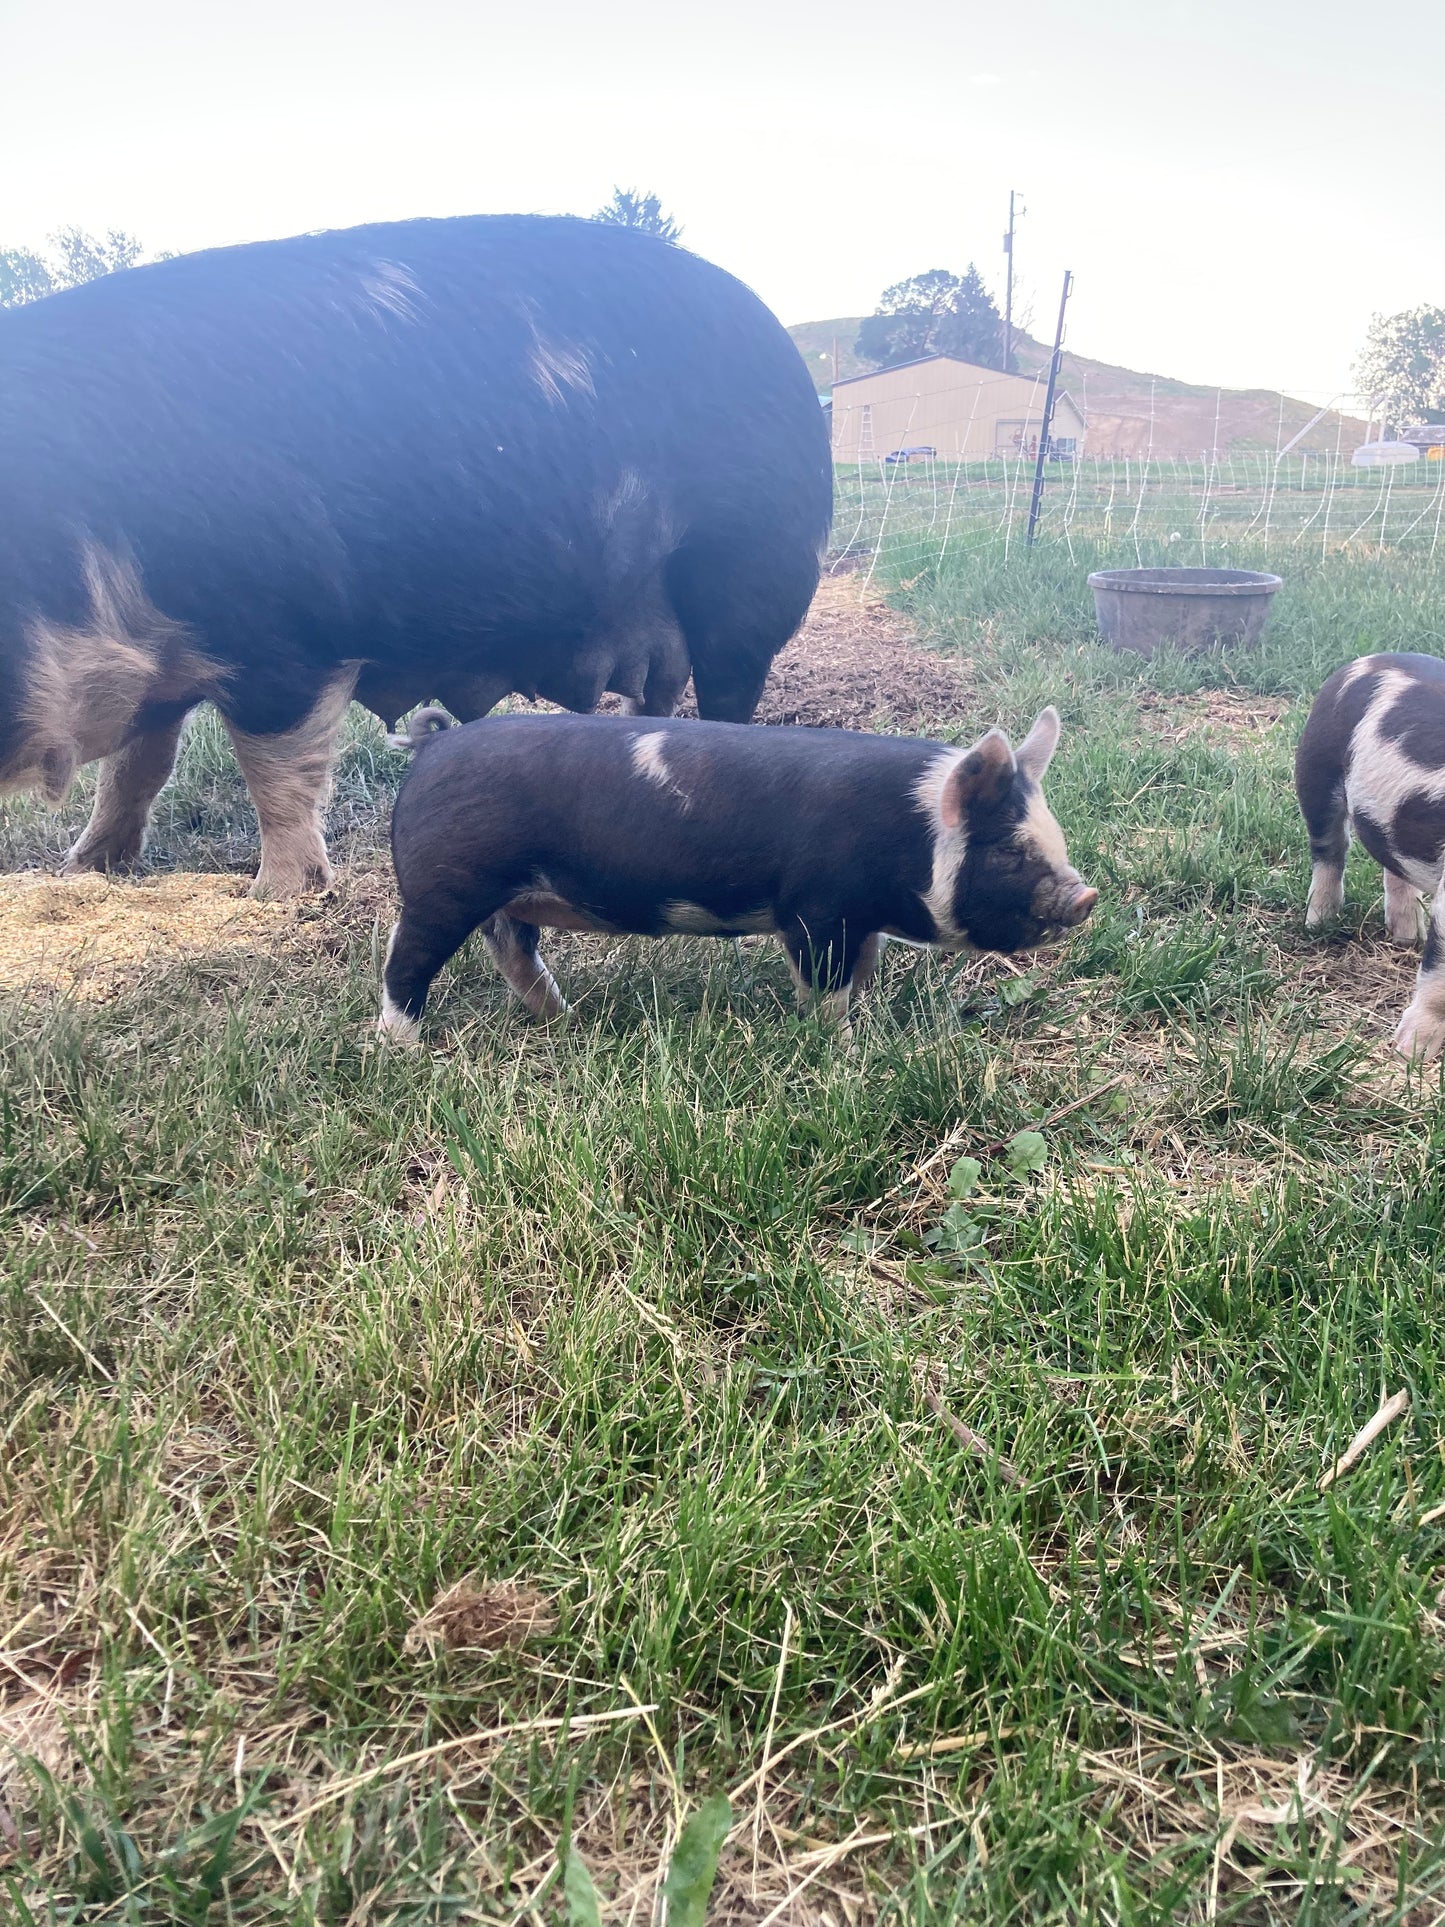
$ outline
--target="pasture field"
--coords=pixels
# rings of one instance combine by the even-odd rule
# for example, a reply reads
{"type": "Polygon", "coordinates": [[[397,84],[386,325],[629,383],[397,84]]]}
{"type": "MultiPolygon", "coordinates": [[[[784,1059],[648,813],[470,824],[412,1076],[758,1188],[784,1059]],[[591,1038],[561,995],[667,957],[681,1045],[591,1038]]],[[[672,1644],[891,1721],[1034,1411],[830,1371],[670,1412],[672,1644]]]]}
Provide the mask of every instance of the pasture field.
{"type": "MultiPolygon", "coordinates": [[[[477,947],[441,980],[422,1054],[375,1047],[376,963],[391,913],[383,823],[401,762],[356,723],[331,810],[337,891],[119,974],[0,996],[3,1294],[0,1298],[0,1917],[20,1923],[585,1922],[584,1865],[609,1921],[650,1922],[682,1823],[721,1794],[732,1808],[707,1919],[719,1922],[1436,1922],[1445,1918],[1444,1106],[1438,1072],[1410,1072],[1385,1049],[1416,964],[1384,941],[1377,870],[1353,858],[1342,926],[1317,939],[1301,928],[1308,863],[1288,773],[1307,698],[1340,660],[1376,647],[1445,651],[1445,586],[1428,552],[1294,553],[1266,640],[1251,657],[1138,663],[1097,646],[1084,573],[1136,551],[1077,530],[1023,554],[970,544],[874,574],[957,673],[958,696],[931,726],[954,740],[1058,702],[1066,730],[1048,792],[1100,909],[1059,952],[1013,962],[889,954],[850,1053],[792,1011],[784,963],[764,944],[548,942],[577,1015],[556,1033],[528,1026],[477,947]],[[1386,1397],[1396,1415],[1338,1478],[1326,1475],[1386,1397]]],[[[156,824],[157,870],[244,872],[254,857],[250,812],[214,724],[201,722],[156,824]]],[[[85,813],[79,792],[61,815],[13,802],[0,825],[4,867],[51,863],[85,813]]],[[[692,1920],[683,1869],[667,1917],[692,1920]]]]}
{"type": "MultiPolygon", "coordinates": [[[[1323,454],[1287,453],[1279,458],[1263,450],[1124,458],[1081,456],[1077,462],[1047,463],[1038,529],[1074,558],[1102,551],[1107,566],[1141,566],[1149,556],[1173,566],[1266,568],[1289,575],[1340,550],[1365,555],[1393,551],[1422,560],[1438,557],[1445,539],[1445,462],[1425,460],[1408,466],[1355,469],[1345,448],[1323,454]]],[[[893,579],[906,579],[961,550],[978,558],[1001,548],[1007,558],[1026,536],[1035,462],[1012,455],[970,462],[920,461],[894,466],[879,462],[837,468],[835,543],[893,579]]]]}

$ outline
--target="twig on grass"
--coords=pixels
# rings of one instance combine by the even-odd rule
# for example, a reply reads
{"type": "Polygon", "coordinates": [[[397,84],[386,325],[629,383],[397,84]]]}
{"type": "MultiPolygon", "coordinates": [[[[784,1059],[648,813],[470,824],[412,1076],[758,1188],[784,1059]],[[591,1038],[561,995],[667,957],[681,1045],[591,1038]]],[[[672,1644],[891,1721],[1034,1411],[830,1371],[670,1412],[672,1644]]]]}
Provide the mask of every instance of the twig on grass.
{"type": "Polygon", "coordinates": [[[959,1734],[941,1736],[929,1741],[912,1744],[898,1749],[895,1758],[902,1762],[934,1758],[971,1749],[991,1741],[1010,1737],[1020,1730],[1016,1726],[1004,1725],[995,1730],[981,1729],[959,1734]]]}
{"type": "Polygon", "coordinates": [[[790,1602],[785,1599],[785,1616],[768,1724],[765,1735],[762,1761],[757,1773],[757,1786],[753,1825],[753,1855],[755,1870],[758,1853],[766,1793],[766,1785],[784,1675],[792,1632],[794,1615],[790,1602]]]}
{"type": "Polygon", "coordinates": [[[34,1293],[35,1301],[97,1373],[108,1383],[115,1383],[114,1375],[70,1329],[42,1295],[38,1291],[34,1293]]]}
{"type": "Polygon", "coordinates": [[[965,1449],[997,1466],[1000,1477],[1010,1486],[1021,1487],[1027,1483],[1016,1467],[993,1447],[986,1438],[962,1422],[946,1408],[938,1394],[929,1385],[921,1384],[920,1389],[925,1402],[937,1417],[941,1419],[965,1449]]]}
{"type": "Polygon", "coordinates": [[[1410,1399],[1408,1389],[1403,1389],[1383,1402],[1371,1419],[1358,1431],[1344,1451],[1321,1476],[1318,1482],[1318,1490],[1323,1492],[1354,1465],[1378,1436],[1409,1407],[1410,1399]]]}

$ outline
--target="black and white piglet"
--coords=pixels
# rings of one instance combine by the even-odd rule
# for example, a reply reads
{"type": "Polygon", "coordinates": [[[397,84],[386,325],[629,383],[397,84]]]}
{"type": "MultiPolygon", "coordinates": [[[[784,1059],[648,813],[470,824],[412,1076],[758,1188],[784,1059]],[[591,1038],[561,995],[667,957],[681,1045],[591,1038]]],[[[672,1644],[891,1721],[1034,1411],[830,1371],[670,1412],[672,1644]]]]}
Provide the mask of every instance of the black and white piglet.
{"type": "Polygon", "coordinates": [[[1299,743],[1296,760],[1296,791],[1309,835],[1313,867],[1306,913],[1306,927],[1314,928],[1339,911],[1343,902],[1343,872],[1351,831],[1384,870],[1384,902],[1387,931],[1400,944],[1426,943],[1414,993],[1393,1037],[1402,1054],[1433,1058],[1445,1042],[1445,891],[1440,887],[1445,855],[1445,661],[1417,654],[1378,654],[1360,658],[1333,674],[1317,696],[1299,743]],[[1434,895],[1427,919],[1421,895],[1434,895]]]}
{"type": "Polygon", "coordinates": [[[435,974],[478,927],[510,988],[543,1020],[567,1008],[537,949],[539,926],[646,935],[772,933],[782,941],[802,997],[821,994],[827,1014],[844,1024],[850,993],[871,978],[884,935],[922,946],[1018,951],[1088,917],[1098,896],[1069,864],[1063,837],[1039,787],[1061,733],[1057,712],[1046,708],[1016,753],[996,729],[965,750],[935,742],[834,730],[565,715],[491,717],[450,730],[441,711],[420,712],[409,739],[419,752],[392,812],[392,849],[403,905],[385,961],[382,1032],[412,1042],[435,974]]]}

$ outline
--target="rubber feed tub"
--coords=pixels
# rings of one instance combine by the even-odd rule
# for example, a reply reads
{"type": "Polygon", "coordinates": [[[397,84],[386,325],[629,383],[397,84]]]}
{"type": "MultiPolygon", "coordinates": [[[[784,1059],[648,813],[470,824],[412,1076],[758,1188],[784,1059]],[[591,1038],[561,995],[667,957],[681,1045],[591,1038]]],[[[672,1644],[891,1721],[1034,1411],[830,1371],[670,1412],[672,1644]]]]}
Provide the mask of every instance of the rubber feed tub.
{"type": "Polygon", "coordinates": [[[1272,574],[1239,570],[1197,568],[1104,570],[1089,575],[1100,633],[1116,647],[1149,656],[1163,643],[1189,653],[1215,646],[1257,642],[1282,579],[1272,574]]]}

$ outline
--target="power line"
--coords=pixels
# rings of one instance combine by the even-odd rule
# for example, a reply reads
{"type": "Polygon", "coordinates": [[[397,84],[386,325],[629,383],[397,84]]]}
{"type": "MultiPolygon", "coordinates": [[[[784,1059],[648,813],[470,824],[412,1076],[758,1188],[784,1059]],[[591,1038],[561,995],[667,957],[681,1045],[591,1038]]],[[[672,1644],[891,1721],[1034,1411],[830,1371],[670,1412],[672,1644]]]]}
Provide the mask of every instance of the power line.
{"type": "Polygon", "coordinates": [[[1013,357],[1013,332],[1014,242],[1016,215],[1021,216],[1027,212],[1015,190],[1010,190],[1008,227],[1003,240],[1003,249],[1006,259],[1006,279],[1003,351],[1003,369],[1005,373],[1015,373],[1013,357]]]}

